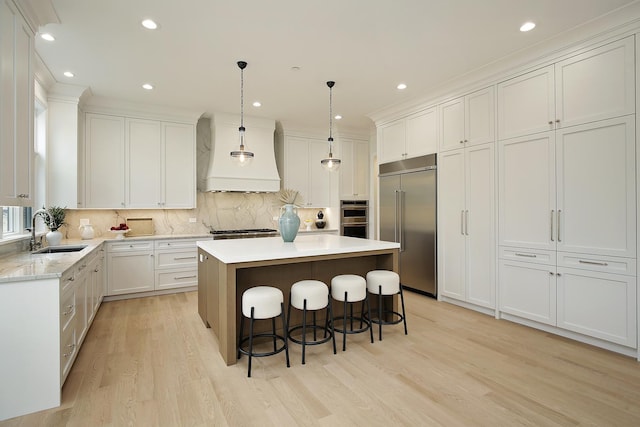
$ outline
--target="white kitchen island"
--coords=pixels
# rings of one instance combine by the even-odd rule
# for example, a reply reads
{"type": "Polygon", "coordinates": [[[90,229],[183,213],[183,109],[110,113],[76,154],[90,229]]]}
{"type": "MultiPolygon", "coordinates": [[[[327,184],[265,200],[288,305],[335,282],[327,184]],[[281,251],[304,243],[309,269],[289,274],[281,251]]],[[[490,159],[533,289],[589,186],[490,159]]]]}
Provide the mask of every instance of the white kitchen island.
{"type": "MultiPolygon", "coordinates": [[[[200,315],[207,326],[211,327],[219,342],[219,350],[227,365],[236,364],[237,326],[240,320],[241,297],[244,290],[254,286],[265,285],[277,287],[283,291],[286,306],[291,285],[297,281],[308,279],[320,280],[329,284],[333,276],[340,274],[357,274],[364,277],[369,270],[380,269],[398,271],[399,243],[330,235],[299,235],[294,242],[286,243],[279,237],[203,241],[199,242],[198,297],[200,315]]],[[[339,315],[341,311],[337,309],[335,315],[339,315]]]]}

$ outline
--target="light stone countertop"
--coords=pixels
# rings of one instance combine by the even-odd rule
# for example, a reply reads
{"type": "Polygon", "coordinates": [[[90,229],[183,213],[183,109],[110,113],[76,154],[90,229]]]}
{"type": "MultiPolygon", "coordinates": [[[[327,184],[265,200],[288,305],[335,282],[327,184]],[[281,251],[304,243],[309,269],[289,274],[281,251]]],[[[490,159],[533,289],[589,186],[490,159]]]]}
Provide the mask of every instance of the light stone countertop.
{"type": "Polygon", "coordinates": [[[0,257],[0,285],[4,283],[33,280],[61,277],[66,271],[88,255],[99,248],[103,242],[119,242],[149,240],[186,239],[193,238],[212,239],[211,234],[199,234],[195,235],[164,235],[142,236],[120,239],[110,238],[112,239],[97,238],[89,240],[71,239],[62,241],[61,245],[88,245],[84,249],[78,252],[73,252],[50,254],[32,254],[28,252],[19,252],[0,257]]]}
{"type": "Polygon", "coordinates": [[[202,241],[198,242],[198,246],[225,264],[270,260],[351,253],[399,248],[400,243],[340,236],[328,234],[311,234],[309,235],[298,235],[293,242],[284,242],[281,237],[267,237],[255,239],[237,239],[202,241]]]}

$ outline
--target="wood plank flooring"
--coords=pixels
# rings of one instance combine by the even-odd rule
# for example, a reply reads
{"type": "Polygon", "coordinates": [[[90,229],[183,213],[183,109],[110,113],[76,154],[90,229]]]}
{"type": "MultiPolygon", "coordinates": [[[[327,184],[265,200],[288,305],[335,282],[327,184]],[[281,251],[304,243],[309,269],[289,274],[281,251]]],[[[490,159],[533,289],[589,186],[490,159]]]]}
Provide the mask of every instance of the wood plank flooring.
{"type": "Polygon", "coordinates": [[[333,355],[330,344],[307,348],[307,365],[301,365],[301,347],[291,343],[291,368],[286,368],[283,354],[254,360],[252,378],[246,378],[246,358],[227,368],[218,353],[216,339],[203,325],[197,313],[197,292],[103,303],[63,389],[62,407],[0,422],[1,426],[352,426],[587,426],[640,426],[640,365],[636,360],[610,352],[406,292],[409,335],[405,336],[401,325],[385,327],[382,341],[370,344],[368,334],[349,335],[346,351],[333,355]]]}

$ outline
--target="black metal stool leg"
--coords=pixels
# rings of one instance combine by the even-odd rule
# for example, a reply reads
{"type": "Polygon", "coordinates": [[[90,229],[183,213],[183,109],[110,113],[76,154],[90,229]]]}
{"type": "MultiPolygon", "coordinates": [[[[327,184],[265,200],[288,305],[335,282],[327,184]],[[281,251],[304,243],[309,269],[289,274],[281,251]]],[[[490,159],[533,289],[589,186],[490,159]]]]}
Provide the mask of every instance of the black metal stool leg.
{"type": "Polygon", "coordinates": [[[251,307],[250,327],[249,336],[249,344],[248,365],[248,377],[251,377],[252,355],[253,353],[253,337],[254,315],[254,307],[251,307]]]}
{"type": "Polygon", "coordinates": [[[344,299],[343,328],[343,351],[346,351],[346,341],[347,329],[346,331],[347,325],[347,299],[348,295],[346,291],[345,292],[344,299]]]}
{"type": "Polygon", "coordinates": [[[383,303],[382,296],[382,292],[381,285],[379,285],[378,302],[378,312],[379,318],[378,316],[379,324],[379,341],[381,341],[382,337],[382,301],[383,303]]]}
{"type": "Polygon", "coordinates": [[[283,333],[284,341],[284,345],[286,360],[287,367],[290,367],[290,365],[288,347],[288,326],[287,321],[285,317],[284,310],[284,303],[281,303],[281,312],[283,325],[283,329],[285,332],[283,333]]]}
{"type": "Polygon", "coordinates": [[[369,321],[369,325],[370,337],[371,343],[374,343],[372,322],[371,321],[371,315],[370,304],[368,296],[368,292],[367,294],[366,292],[365,297],[367,308],[369,321]]]}
{"type": "MultiPolygon", "coordinates": [[[[329,295],[328,299],[327,312],[327,318],[326,327],[328,330],[329,324],[329,319],[331,319],[330,324],[331,329],[330,332],[332,340],[333,350],[335,356],[336,352],[335,331],[333,325],[333,317],[331,300],[331,296],[329,295]]],[[[326,336],[326,328],[325,330],[325,338],[326,336]]]]}
{"type": "Polygon", "coordinates": [[[402,313],[404,326],[405,334],[406,335],[408,334],[407,330],[406,317],[404,301],[403,290],[401,283],[400,286],[400,293],[402,309],[402,313]]]}
{"type": "Polygon", "coordinates": [[[314,310],[312,314],[313,314],[313,337],[314,341],[317,341],[317,331],[316,333],[317,328],[316,325],[317,325],[316,320],[316,311],[314,310]]]}
{"type": "Polygon", "coordinates": [[[306,323],[307,305],[307,301],[308,300],[304,299],[303,304],[303,310],[302,331],[302,363],[304,366],[305,362],[306,339],[306,323]]]}
{"type": "Polygon", "coordinates": [[[272,319],[271,317],[272,324],[273,342],[273,351],[275,352],[277,349],[276,332],[275,317],[273,317],[272,319]]]}

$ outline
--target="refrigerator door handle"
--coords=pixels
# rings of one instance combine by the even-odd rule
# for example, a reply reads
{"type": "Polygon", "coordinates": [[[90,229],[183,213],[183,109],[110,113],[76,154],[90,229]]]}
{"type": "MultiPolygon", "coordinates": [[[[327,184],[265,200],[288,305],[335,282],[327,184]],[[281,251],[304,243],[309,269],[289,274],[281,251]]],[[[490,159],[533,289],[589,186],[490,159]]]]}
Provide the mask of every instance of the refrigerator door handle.
{"type": "Polygon", "coordinates": [[[469,212],[467,209],[465,212],[465,235],[467,236],[469,235],[468,230],[468,220],[469,212]]]}
{"type": "Polygon", "coordinates": [[[395,208],[394,229],[394,242],[398,242],[398,218],[399,200],[398,202],[399,196],[399,190],[395,190],[395,208]]]}
{"type": "Polygon", "coordinates": [[[460,225],[461,235],[465,236],[464,227],[464,210],[461,210],[460,225]]]}
{"type": "Polygon", "coordinates": [[[403,221],[404,211],[404,191],[400,190],[399,193],[399,214],[398,219],[399,225],[398,230],[399,228],[399,234],[400,252],[404,252],[404,225],[403,221]]]}

